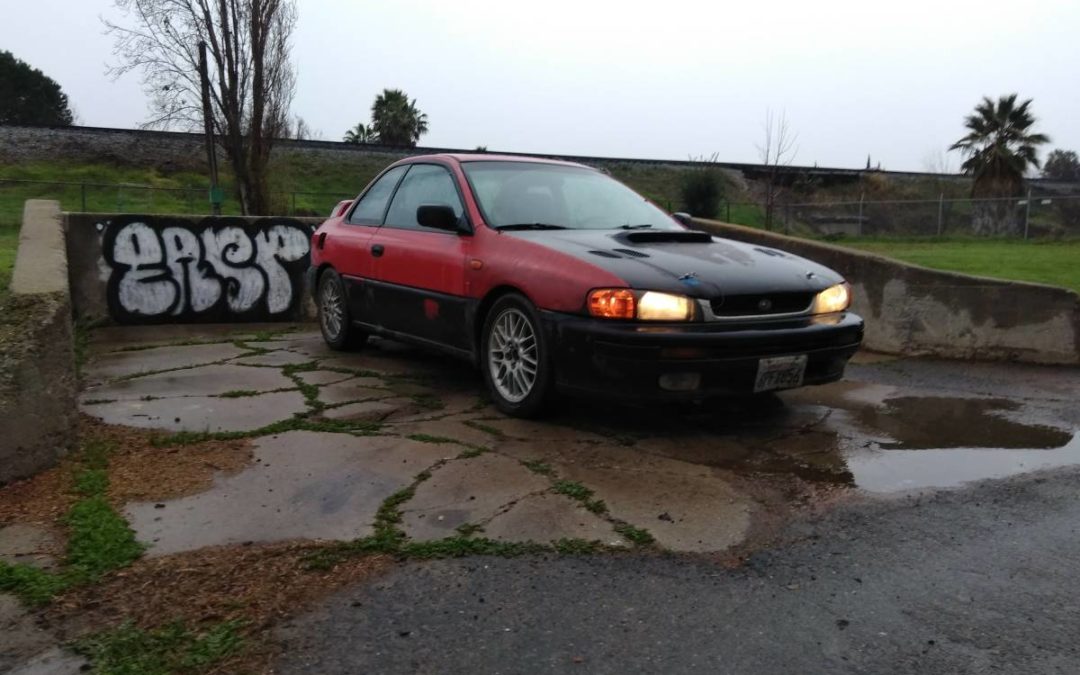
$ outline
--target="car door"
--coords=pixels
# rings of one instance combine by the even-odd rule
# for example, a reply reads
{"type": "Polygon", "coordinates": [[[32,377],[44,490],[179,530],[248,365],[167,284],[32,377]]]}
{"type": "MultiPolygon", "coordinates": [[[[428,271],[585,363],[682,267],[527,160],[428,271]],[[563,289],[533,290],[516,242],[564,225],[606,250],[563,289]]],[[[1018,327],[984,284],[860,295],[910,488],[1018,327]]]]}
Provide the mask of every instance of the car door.
{"type": "Polygon", "coordinates": [[[438,164],[417,163],[412,165],[395,192],[382,226],[371,239],[374,258],[374,311],[379,324],[389,330],[459,350],[470,351],[471,343],[466,325],[465,268],[471,236],[423,227],[417,220],[417,208],[422,205],[443,205],[451,207],[460,220],[464,210],[458,186],[448,168],[438,164]]]}
{"type": "Polygon", "coordinates": [[[332,259],[345,284],[351,315],[361,321],[370,323],[372,296],[371,290],[367,285],[374,275],[374,261],[370,248],[370,241],[382,222],[394,190],[408,170],[408,165],[402,165],[384,172],[359,198],[355,206],[342,222],[341,226],[332,232],[324,243],[328,259],[332,259]]]}

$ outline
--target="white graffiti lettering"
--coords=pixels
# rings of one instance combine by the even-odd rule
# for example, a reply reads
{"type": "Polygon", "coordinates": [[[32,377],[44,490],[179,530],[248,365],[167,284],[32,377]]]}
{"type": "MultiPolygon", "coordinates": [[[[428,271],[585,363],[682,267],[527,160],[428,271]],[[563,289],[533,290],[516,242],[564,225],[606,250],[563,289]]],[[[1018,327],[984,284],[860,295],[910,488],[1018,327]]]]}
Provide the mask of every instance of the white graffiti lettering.
{"type": "Polygon", "coordinates": [[[111,270],[108,299],[116,319],[201,317],[210,314],[223,318],[234,315],[271,318],[289,311],[293,306],[299,292],[300,278],[308,260],[310,228],[294,221],[269,220],[248,224],[236,224],[236,219],[208,219],[200,223],[157,222],[150,218],[114,224],[116,230],[106,232],[103,243],[106,262],[111,270]]]}

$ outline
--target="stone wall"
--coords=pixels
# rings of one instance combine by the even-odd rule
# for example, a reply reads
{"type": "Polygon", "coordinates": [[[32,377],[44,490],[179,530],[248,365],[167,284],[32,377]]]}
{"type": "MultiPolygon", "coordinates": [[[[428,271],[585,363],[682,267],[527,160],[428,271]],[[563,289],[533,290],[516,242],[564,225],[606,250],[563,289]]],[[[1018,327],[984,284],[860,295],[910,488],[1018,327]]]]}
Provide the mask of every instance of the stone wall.
{"type": "Polygon", "coordinates": [[[699,228],[727,238],[784,250],[821,263],[843,274],[854,288],[854,310],[866,319],[865,346],[871,350],[894,354],[931,355],[950,358],[1023,361],[1052,364],[1080,364],[1080,295],[1070,290],[1051,286],[978,277],[930,269],[847,248],[714,221],[695,220],[699,228]]]}
{"type": "Polygon", "coordinates": [[[314,309],[304,274],[310,264],[310,234],[322,219],[313,218],[263,218],[67,213],[65,218],[71,292],[75,316],[81,320],[124,324],[274,321],[294,321],[314,318],[314,309]]]}
{"type": "Polygon", "coordinates": [[[66,252],[59,204],[53,201],[31,200],[26,203],[10,294],[0,309],[0,484],[28,476],[51,466],[75,444],[77,425],[77,383],[66,252]]]}

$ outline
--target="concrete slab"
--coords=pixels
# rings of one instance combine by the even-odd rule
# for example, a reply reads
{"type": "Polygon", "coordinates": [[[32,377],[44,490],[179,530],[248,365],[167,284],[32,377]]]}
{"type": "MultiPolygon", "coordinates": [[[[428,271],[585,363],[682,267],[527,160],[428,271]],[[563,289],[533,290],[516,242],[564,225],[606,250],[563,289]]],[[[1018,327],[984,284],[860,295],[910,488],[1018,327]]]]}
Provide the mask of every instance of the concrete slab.
{"type": "Polygon", "coordinates": [[[250,366],[282,366],[311,362],[311,358],[305,355],[283,350],[275,350],[263,354],[235,359],[233,363],[250,366]]]}
{"type": "Polygon", "coordinates": [[[498,430],[505,438],[539,441],[564,442],[590,442],[599,443],[610,442],[609,438],[596,433],[545,421],[538,421],[504,417],[480,420],[483,425],[498,430]]]}
{"type": "Polygon", "coordinates": [[[276,369],[247,367],[229,364],[219,364],[172,371],[88,387],[83,392],[80,400],[129,400],[147,397],[160,398],[171,398],[189,396],[216,396],[229,392],[246,391],[265,392],[296,387],[295,383],[276,369]]]}
{"type": "Polygon", "coordinates": [[[493,453],[489,453],[470,459],[453,461],[436,471],[433,477],[418,486],[415,497],[403,508],[403,528],[408,536],[416,540],[432,540],[454,535],[457,527],[467,523],[479,523],[487,520],[526,496],[539,493],[550,488],[549,481],[525,468],[518,461],[493,453]]]}
{"type": "Polygon", "coordinates": [[[63,546],[58,537],[51,531],[31,525],[17,523],[0,528],[0,561],[12,564],[24,564],[47,570],[55,568],[58,564],[54,554],[62,550],[63,546]]]}
{"type": "Polygon", "coordinates": [[[71,656],[62,652],[57,646],[57,639],[39,626],[33,613],[23,607],[14,596],[0,594],[0,672],[27,675],[57,675],[78,672],[84,662],[80,658],[75,668],[71,656]]]}
{"type": "MultiPolygon", "coordinates": [[[[300,372],[296,374],[305,384],[319,386],[345,381],[354,377],[351,373],[343,373],[327,370],[317,370],[315,371],[300,372]]],[[[382,382],[376,378],[370,378],[374,382],[382,382]]]]}
{"type": "Polygon", "coordinates": [[[678,551],[720,551],[740,543],[747,533],[754,504],[753,499],[734,488],[723,472],[713,468],[645,454],[633,448],[585,443],[573,445],[510,442],[500,445],[500,452],[522,459],[540,459],[552,465],[560,477],[579,482],[594,491],[595,497],[604,500],[612,516],[649,531],[661,546],[678,551]]]}
{"type": "Polygon", "coordinates": [[[461,421],[450,419],[442,419],[419,422],[408,420],[412,419],[407,417],[390,424],[389,429],[394,433],[404,436],[419,434],[448,438],[458,441],[488,448],[497,447],[499,439],[492,435],[465,424],[461,421]]]}
{"type": "Polygon", "coordinates": [[[614,546],[625,546],[629,543],[616,533],[609,522],[583,508],[579,503],[560,495],[550,493],[526,497],[484,525],[483,535],[493,539],[518,542],[536,542],[547,543],[566,538],[600,542],[614,546]]]}
{"type": "MultiPolygon", "coordinates": [[[[297,326],[279,323],[259,323],[243,324],[231,323],[229,324],[172,324],[133,326],[106,326],[93,329],[89,336],[89,350],[91,354],[106,353],[133,346],[171,345],[181,342],[223,342],[254,337],[257,333],[274,332],[293,329],[304,330],[303,324],[297,326]]],[[[276,339],[287,339],[284,335],[276,339]]]]}
{"type": "Polygon", "coordinates": [[[386,399],[347,404],[339,407],[327,409],[322,412],[324,418],[337,420],[366,421],[378,422],[387,420],[396,415],[413,414],[417,410],[415,405],[410,399],[386,399]]]}
{"type": "Polygon", "coordinates": [[[228,342],[200,345],[166,346],[134,351],[113,352],[94,357],[83,371],[87,382],[99,382],[113,378],[130,376],[140,373],[180,368],[188,368],[226,360],[237,357],[248,352],[228,342]]]}
{"type": "Polygon", "coordinates": [[[159,555],[217,545],[297,539],[349,540],[372,534],[374,517],[383,500],[411,483],[415,475],[457,449],[389,437],[357,437],[349,435],[297,431],[257,439],[254,466],[236,475],[217,479],[210,491],[163,503],[133,503],[125,511],[139,539],[152,544],[149,555],[159,555]]]}
{"type": "Polygon", "coordinates": [[[321,387],[318,395],[320,401],[327,405],[334,405],[342,403],[383,398],[389,398],[395,394],[384,388],[375,388],[384,385],[381,379],[369,377],[357,377],[321,387]]]}
{"type": "Polygon", "coordinates": [[[248,431],[260,428],[307,410],[304,398],[297,390],[238,398],[198,397],[169,398],[149,401],[129,400],[85,406],[83,412],[110,424],[117,424],[135,427],[176,431],[248,431]]]}

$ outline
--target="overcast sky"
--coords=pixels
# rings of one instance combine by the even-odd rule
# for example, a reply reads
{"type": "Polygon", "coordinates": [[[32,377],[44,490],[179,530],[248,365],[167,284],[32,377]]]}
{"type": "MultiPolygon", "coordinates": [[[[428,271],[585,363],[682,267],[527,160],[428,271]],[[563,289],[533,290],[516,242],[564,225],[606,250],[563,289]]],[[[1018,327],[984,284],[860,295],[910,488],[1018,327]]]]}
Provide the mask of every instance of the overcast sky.
{"type": "MultiPolygon", "coordinates": [[[[745,2],[597,0],[392,0],[300,0],[293,54],[299,77],[293,109],[327,140],[338,140],[349,126],[368,119],[372,98],[385,87],[403,88],[428,115],[430,128],[423,145],[498,150],[679,159],[716,152],[722,161],[755,162],[766,110],[784,111],[799,136],[796,164],[862,168],[868,154],[888,170],[924,170],[930,157],[962,135],[962,118],[982,96],[1016,92],[1033,99],[1040,130],[1052,136],[1052,146],[1080,150],[1080,1],[920,0],[850,0],[745,2]]],[[[0,46],[57,79],[69,96],[82,125],[132,127],[147,119],[146,101],[136,75],[113,82],[104,72],[112,57],[112,38],[105,34],[99,17],[118,17],[111,0],[0,0],[0,46]]]]}

